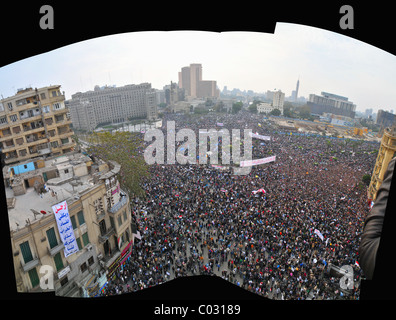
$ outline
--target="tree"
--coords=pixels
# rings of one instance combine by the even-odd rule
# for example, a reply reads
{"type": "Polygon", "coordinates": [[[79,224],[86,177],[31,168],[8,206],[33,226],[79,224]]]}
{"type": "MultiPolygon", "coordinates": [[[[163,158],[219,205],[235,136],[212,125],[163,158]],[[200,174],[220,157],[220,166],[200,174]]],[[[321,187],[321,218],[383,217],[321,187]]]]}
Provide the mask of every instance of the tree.
{"type": "Polygon", "coordinates": [[[299,108],[299,117],[303,119],[309,119],[313,118],[311,116],[310,108],[306,105],[305,105],[299,108]]]}
{"type": "Polygon", "coordinates": [[[281,111],[278,109],[277,108],[273,109],[270,113],[270,115],[276,116],[280,116],[281,115],[281,111]]]}
{"type": "Polygon", "coordinates": [[[97,142],[89,146],[87,152],[93,157],[99,158],[105,161],[114,160],[121,166],[118,177],[122,189],[127,192],[131,200],[134,196],[144,196],[144,191],[140,184],[143,178],[148,176],[148,166],[143,157],[139,152],[143,147],[143,141],[137,133],[125,132],[117,132],[113,133],[107,132],[96,132],[91,135],[93,139],[89,140],[97,142]]]}
{"type": "Polygon", "coordinates": [[[368,186],[370,184],[371,180],[371,175],[369,174],[365,174],[364,176],[363,174],[362,181],[362,182],[366,184],[368,186]]]}
{"type": "Polygon", "coordinates": [[[233,114],[237,114],[242,108],[243,104],[242,102],[235,102],[237,103],[233,103],[232,108],[232,112],[233,114]]]}
{"type": "Polygon", "coordinates": [[[255,103],[251,104],[248,108],[249,112],[253,113],[257,113],[257,104],[253,104],[255,103]]]}

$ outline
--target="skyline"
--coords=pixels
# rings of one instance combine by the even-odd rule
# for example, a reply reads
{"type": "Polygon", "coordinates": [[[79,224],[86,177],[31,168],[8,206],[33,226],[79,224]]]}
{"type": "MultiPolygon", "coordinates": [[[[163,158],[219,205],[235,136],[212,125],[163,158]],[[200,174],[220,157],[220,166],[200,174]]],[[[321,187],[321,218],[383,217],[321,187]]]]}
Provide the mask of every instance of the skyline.
{"type": "Polygon", "coordinates": [[[381,109],[388,111],[396,108],[396,94],[393,89],[393,76],[396,71],[396,60],[394,55],[365,43],[330,31],[308,26],[286,23],[277,23],[274,34],[255,32],[162,31],[150,31],[123,33],[91,39],[66,46],[10,64],[0,68],[0,95],[6,98],[15,94],[19,88],[38,87],[59,84],[69,100],[74,93],[93,90],[95,86],[137,84],[145,82],[151,83],[152,88],[160,89],[171,82],[178,82],[178,73],[182,67],[195,63],[202,63],[202,72],[204,80],[215,80],[220,91],[226,86],[230,90],[237,88],[243,91],[251,90],[258,93],[264,93],[268,90],[281,90],[288,97],[296,87],[297,80],[300,80],[299,95],[308,99],[309,94],[319,95],[323,91],[347,97],[357,106],[357,112],[372,108],[374,113],[381,109]]]}

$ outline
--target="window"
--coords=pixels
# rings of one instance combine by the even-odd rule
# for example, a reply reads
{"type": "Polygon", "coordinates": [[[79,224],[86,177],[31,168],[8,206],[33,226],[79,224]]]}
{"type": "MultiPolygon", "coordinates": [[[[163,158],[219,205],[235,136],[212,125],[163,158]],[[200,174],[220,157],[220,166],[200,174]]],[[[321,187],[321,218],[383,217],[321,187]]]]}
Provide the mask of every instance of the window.
{"type": "Polygon", "coordinates": [[[84,247],[90,243],[89,241],[88,232],[87,232],[82,235],[82,236],[84,247]]]}
{"type": "Polygon", "coordinates": [[[122,224],[122,220],[121,213],[118,217],[118,225],[121,226],[122,224]]]}
{"type": "Polygon", "coordinates": [[[54,260],[56,268],[57,271],[61,270],[64,267],[62,259],[61,254],[59,251],[54,257],[54,260]]]}
{"type": "Polygon", "coordinates": [[[65,277],[61,279],[60,283],[62,287],[66,285],[68,283],[68,279],[66,275],[65,277]]]}
{"type": "Polygon", "coordinates": [[[88,260],[88,265],[90,266],[94,264],[94,259],[92,255],[88,260]]]}
{"type": "Polygon", "coordinates": [[[58,245],[58,242],[55,233],[54,228],[52,228],[46,231],[47,235],[47,238],[51,249],[58,245]]]}
{"type": "Polygon", "coordinates": [[[10,114],[10,119],[12,122],[16,122],[18,119],[17,115],[15,114],[11,115],[10,114]]]}
{"type": "Polygon", "coordinates": [[[8,102],[7,105],[9,110],[12,111],[13,109],[13,107],[12,102],[8,102]]]}
{"type": "Polygon", "coordinates": [[[41,93],[40,96],[40,98],[44,100],[45,98],[46,100],[46,97],[45,93],[41,93]]]}
{"type": "Polygon", "coordinates": [[[43,106],[43,112],[45,113],[49,113],[50,111],[50,107],[48,104],[47,106],[43,106]]]}
{"type": "Polygon", "coordinates": [[[7,124],[8,122],[6,117],[1,117],[0,120],[0,124],[7,124]]]}
{"type": "Polygon", "coordinates": [[[83,211],[79,211],[77,214],[79,225],[81,225],[85,223],[85,221],[83,211]]]}
{"type": "Polygon", "coordinates": [[[20,247],[25,264],[34,259],[33,258],[30,248],[29,243],[28,241],[27,241],[20,244],[20,247]]]}
{"type": "Polygon", "coordinates": [[[69,173],[69,171],[70,170],[66,169],[64,171],[65,174],[69,173]]]}
{"type": "Polygon", "coordinates": [[[81,240],[80,237],[75,239],[77,240],[76,241],[78,245],[79,250],[83,249],[82,248],[81,240]]]}
{"type": "Polygon", "coordinates": [[[56,97],[57,95],[57,91],[52,91],[52,97],[56,97]]]}
{"type": "Polygon", "coordinates": [[[53,105],[53,109],[56,110],[62,109],[63,107],[61,103],[54,103],[53,105]]]}
{"type": "Polygon", "coordinates": [[[80,269],[82,273],[86,271],[88,268],[86,263],[84,262],[80,267],[80,269]]]}
{"type": "Polygon", "coordinates": [[[76,215],[74,215],[70,217],[72,223],[73,229],[76,229],[77,227],[75,216],[76,215]]]}
{"type": "Polygon", "coordinates": [[[125,209],[123,213],[124,219],[125,222],[127,219],[127,214],[125,209]]]}
{"type": "Polygon", "coordinates": [[[29,270],[29,272],[28,272],[31,283],[33,288],[37,286],[38,284],[39,286],[40,281],[38,276],[36,268],[32,268],[34,269],[29,270]]]}
{"type": "Polygon", "coordinates": [[[0,111],[4,111],[4,107],[2,103],[0,103],[0,111]]]}

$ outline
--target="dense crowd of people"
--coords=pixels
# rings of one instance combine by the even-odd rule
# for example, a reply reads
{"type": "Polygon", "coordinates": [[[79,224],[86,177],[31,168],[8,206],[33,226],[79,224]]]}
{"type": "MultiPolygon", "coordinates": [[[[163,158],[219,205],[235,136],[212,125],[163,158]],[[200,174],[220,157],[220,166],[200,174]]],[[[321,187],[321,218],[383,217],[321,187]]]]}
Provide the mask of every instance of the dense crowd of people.
{"type": "Polygon", "coordinates": [[[272,138],[268,141],[253,139],[253,159],[276,155],[276,161],[254,166],[248,175],[234,175],[231,167],[193,164],[155,164],[150,166],[150,177],[142,184],[147,197],[132,199],[133,217],[137,223],[142,239],[136,239],[130,259],[116,272],[116,279],[108,284],[103,295],[117,294],[145,289],[178,277],[205,274],[218,276],[255,293],[274,299],[359,299],[359,280],[364,275],[357,262],[359,242],[365,216],[369,211],[367,200],[367,186],[362,183],[363,175],[372,173],[379,145],[371,142],[315,136],[304,136],[281,131],[269,121],[255,115],[241,112],[237,115],[204,115],[200,116],[168,115],[163,119],[165,133],[166,121],[175,120],[177,130],[183,128],[200,129],[219,128],[215,123],[223,123],[223,128],[240,129],[248,128],[261,135],[267,135],[272,138]],[[341,290],[339,277],[332,273],[330,267],[348,265],[353,266],[354,288],[349,290],[341,290]],[[266,192],[252,192],[261,189],[266,192]]]}

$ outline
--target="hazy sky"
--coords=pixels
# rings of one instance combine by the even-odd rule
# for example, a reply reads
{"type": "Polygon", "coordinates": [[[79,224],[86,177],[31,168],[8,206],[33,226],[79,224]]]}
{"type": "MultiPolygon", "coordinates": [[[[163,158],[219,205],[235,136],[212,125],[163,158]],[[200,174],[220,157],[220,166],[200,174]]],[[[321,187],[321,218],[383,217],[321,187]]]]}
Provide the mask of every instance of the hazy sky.
{"type": "Polygon", "coordinates": [[[281,89],[288,97],[295,88],[297,79],[301,78],[299,94],[308,98],[310,93],[319,94],[324,91],[344,96],[357,105],[357,110],[363,111],[367,108],[390,110],[396,110],[396,92],[395,88],[396,60],[394,55],[360,41],[329,31],[301,25],[277,22],[275,34],[268,34],[256,32],[222,32],[186,31],[134,32],[96,38],[66,46],[40,55],[34,56],[0,68],[0,93],[4,98],[14,95],[18,88],[32,87],[37,88],[49,85],[60,84],[68,100],[74,92],[93,90],[94,86],[135,84],[145,82],[151,83],[153,88],[160,89],[171,81],[178,82],[178,71],[192,63],[201,63],[203,68],[203,80],[216,80],[220,91],[225,85],[230,91],[234,88],[264,92],[268,90],[281,89]]]}

